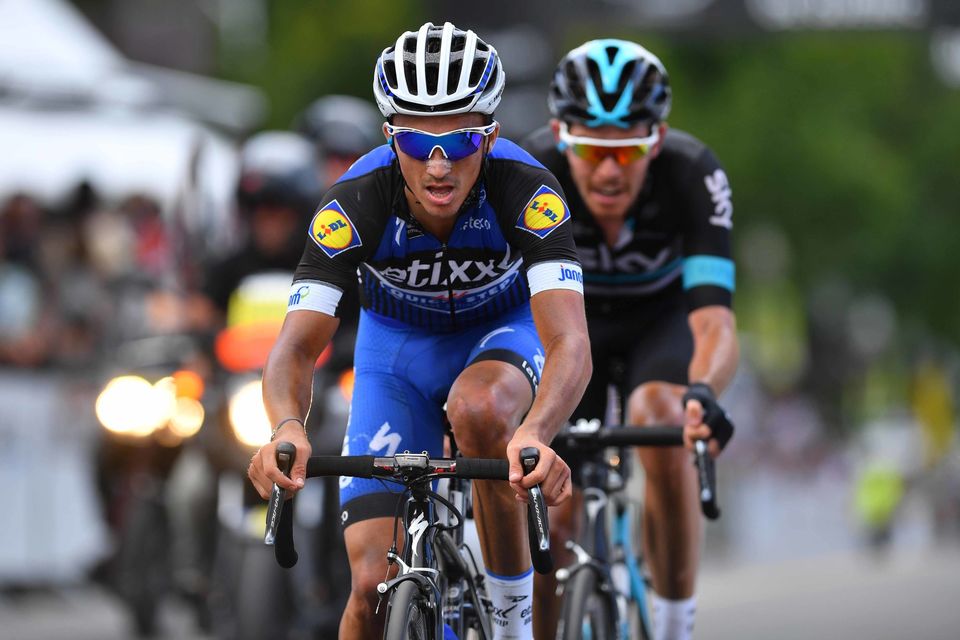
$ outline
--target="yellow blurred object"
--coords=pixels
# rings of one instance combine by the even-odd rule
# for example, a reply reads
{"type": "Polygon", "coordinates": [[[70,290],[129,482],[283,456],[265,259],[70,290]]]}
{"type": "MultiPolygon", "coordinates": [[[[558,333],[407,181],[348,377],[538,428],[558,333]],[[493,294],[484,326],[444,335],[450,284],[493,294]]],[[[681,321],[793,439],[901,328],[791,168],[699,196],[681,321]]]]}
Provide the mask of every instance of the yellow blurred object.
{"type": "Polygon", "coordinates": [[[951,448],[955,435],[954,426],[956,415],[948,377],[943,367],[927,360],[919,366],[914,378],[912,401],[913,411],[922,428],[924,447],[924,462],[929,467],[934,466],[951,448]]]}
{"type": "Polygon", "coordinates": [[[882,526],[888,523],[902,500],[904,492],[904,481],[902,475],[897,469],[890,465],[875,463],[867,467],[859,477],[855,491],[855,507],[861,522],[872,528],[882,526]]]}
{"type": "Polygon", "coordinates": [[[237,327],[259,324],[282,323],[286,313],[293,273],[269,272],[255,274],[247,277],[240,283],[230,297],[227,309],[227,327],[237,327]]]}
{"type": "Polygon", "coordinates": [[[244,520],[244,530],[254,538],[259,540],[265,536],[266,529],[267,503],[255,506],[246,512],[244,520]]]}

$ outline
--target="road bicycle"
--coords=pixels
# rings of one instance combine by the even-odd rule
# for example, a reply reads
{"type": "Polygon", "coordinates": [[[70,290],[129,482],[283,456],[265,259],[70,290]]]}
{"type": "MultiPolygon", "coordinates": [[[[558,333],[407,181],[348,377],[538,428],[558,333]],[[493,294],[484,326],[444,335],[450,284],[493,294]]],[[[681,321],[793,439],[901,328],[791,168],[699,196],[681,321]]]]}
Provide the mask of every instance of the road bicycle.
{"type": "MultiPolygon", "coordinates": [[[[566,426],[551,445],[564,460],[574,460],[574,481],[583,491],[582,533],[577,541],[568,541],[566,545],[576,556],[572,565],[557,570],[556,577],[563,596],[563,604],[556,637],[563,640],[647,639],[652,638],[649,613],[646,605],[647,582],[642,565],[642,557],[634,547],[635,536],[636,508],[624,495],[631,459],[627,449],[640,446],[683,446],[682,428],[675,426],[633,428],[613,426],[601,427],[599,420],[582,420],[575,425],[566,426]],[[606,456],[611,447],[618,448],[617,455],[606,456]]],[[[700,490],[701,510],[709,520],[721,516],[716,497],[716,478],[714,462],[707,452],[705,442],[699,441],[694,444],[700,490]]],[[[725,414],[716,419],[726,423],[720,428],[733,428],[725,414]]]]}
{"type": "MultiPolygon", "coordinates": [[[[341,476],[384,479],[401,485],[393,541],[397,540],[397,526],[403,525],[403,549],[398,551],[395,541],[386,553],[389,564],[400,569],[394,577],[379,584],[377,591],[387,604],[384,640],[440,640],[448,627],[460,639],[490,640],[493,636],[484,576],[463,537],[464,516],[471,504],[471,480],[508,480],[509,464],[504,460],[458,457],[448,458],[430,458],[428,454],[404,452],[385,457],[361,456],[319,456],[309,458],[306,477],[341,476]],[[448,478],[447,496],[433,489],[434,479],[448,478]]],[[[291,508],[284,508],[284,490],[274,484],[268,508],[265,542],[274,545],[277,561],[284,567],[292,567],[298,559],[293,540],[291,508]]],[[[544,574],[553,570],[546,503],[538,484],[529,490],[528,529],[532,562],[535,570],[544,574]]],[[[288,475],[296,450],[290,443],[281,442],[277,449],[278,466],[288,475]]],[[[525,447],[520,453],[525,475],[533,470],[539,460],[539,450],[525,447]]]]}

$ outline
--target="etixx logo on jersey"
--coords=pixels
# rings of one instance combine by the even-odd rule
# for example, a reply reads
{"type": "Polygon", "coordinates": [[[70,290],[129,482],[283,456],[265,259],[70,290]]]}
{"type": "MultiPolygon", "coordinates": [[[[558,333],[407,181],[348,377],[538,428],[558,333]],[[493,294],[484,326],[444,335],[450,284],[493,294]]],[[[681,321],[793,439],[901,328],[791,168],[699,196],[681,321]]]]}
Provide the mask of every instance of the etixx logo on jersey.
{"type": "Polygon", "coordinates": [[[558,193],[543,184],[528,203],[515,226],[519,228],[544,238],[569,218],[567,206],[558,193]]]}
{"type": "Polygon", "coordinates": [[[311,237],[322,250],[331,258],[349,249],[363,245],[355,226],[339,204],[337,200],[333,200],[322,208],[315,216],[311,224],[311,237]]]}

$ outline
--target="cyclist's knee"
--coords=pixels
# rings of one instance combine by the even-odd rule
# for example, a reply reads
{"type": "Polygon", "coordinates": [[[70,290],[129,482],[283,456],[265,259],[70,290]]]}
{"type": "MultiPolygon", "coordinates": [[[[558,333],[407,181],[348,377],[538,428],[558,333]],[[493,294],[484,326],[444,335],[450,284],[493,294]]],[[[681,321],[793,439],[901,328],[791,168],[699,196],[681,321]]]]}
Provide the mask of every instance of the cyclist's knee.
{"type": "Polygon", "coordinates": [[[644,383],[635,388],[630,395],[628,402],[628,420],[630,424],[643,426],[654,425],[682,424],[683,419],[682,398],[685,388],[684,386],[664,382],[655,381],[644,383]]]}
{"type": "Polygon", "coordinates": [[[476,390],[468,395],[459,395],[451,399],[447,407],[447,414],[455,436],[458,448],[465,456],[484,457],[498,457],[502,454],[512,435],[514,426],[512,416],[506,415],[498,399],[495,386],[476,390]]]}
{"type": "MultiPolygon", "coordinates": [[[[648,382],[639,386],[631,393],[628,403],[628,419],[631,424],[645,426],[679,425],[683,423],[682,396],[686,387],[663,382],[648,382]]],[[[646,475],[648,483],[652,486],[658,486],[664,482],[671,483],[676,482],[678,473],[683,473],[689,466],[689,457],[683,448],[642,448],[638,450],[646,475]]]]}
{"type": "Polygon", "coordinates": [[[383,563],[360,563],[351,567],[351,604],[362,609],[372,615],[379,601],[379,595],[377,591],[377,585],[384,580],[385,572],[383,563]]]}

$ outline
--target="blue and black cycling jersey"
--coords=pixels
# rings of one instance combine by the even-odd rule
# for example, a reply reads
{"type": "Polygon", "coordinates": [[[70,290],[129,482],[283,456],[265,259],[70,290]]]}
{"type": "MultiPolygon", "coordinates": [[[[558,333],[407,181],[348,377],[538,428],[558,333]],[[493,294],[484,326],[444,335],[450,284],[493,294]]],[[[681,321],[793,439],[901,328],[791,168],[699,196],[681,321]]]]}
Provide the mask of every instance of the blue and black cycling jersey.
{"type": "Polygon", "coordinates": [[[311,224],[308,244],[295,274],[289,310],[308,309],[335,315],[341,294],[356,286],[358,275],[362,307],[383,322],[447,332],[476,326],[528,304],[532,289],[571,288],[582,290],[578,260],[570,229],[568,209],[556,178],[528,153],[501,137],[487,157],[483,173],[459,212],[453,232],[445,242],[426,232],[409,211],[397,159],[390,146],[381,146],[362,158],[329,190],[311,224]]]}
{"type": "Polygon", "coordinates": [[[687,133],[672,129],[667,132],[660,154],[651,161],[645,182],[635,202],[627,212],[625,223],[616,242],[611,246],[586,206],[573,180],[565,155],[558,150],[552,132],[545,126],[524,141],[524,146],[557,177],[567,194],[573,222],[572,229],[583,269],[587,314],[619,316],[621,312],[643,308],[652,297],[670,296],[684,292],[687,308],[691,310],[710,305],[731,306],[734,283],[734,268],[730,248],[733,206],[729,181],[714,154],[703,143],[687,133]]]}

